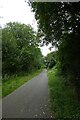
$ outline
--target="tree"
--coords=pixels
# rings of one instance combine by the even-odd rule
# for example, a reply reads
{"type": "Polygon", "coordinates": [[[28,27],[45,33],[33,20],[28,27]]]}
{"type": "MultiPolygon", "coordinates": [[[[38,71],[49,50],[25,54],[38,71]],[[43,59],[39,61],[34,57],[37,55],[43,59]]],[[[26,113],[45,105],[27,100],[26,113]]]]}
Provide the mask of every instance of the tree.
{"type": "Polygon", "coordinates": [[[56,64],[55,52],[52,52],[48,54],[45,58],[45,63],[48,69],[49,67],[49,69],[55,66],[56,64]]]}
{"type": "Polygon", "coordinates": [[[3,44],[2,42],[3,51],[2,49],[3,55],[3,62],[2,60],[3,68],[3,77],[6,74],[10,75],[19,73],[20,72],[30,72],[34,69],[38,69],[38,65],[40,67],[41,67],[41,61],[40,61],[42,58],[41,52],[39,48],[38,47],[38,43],[36,38],[36,34],[33,30],[30,25],[28,26],[24,24],[18,23],[14,23],[16,22],[12,23],[11,22],[9,23],[5,26],[6,27],[2,29],[2,33],[3,39],[2,37],[3,44]],[[35,67],[35,65],[36,63],[37,65],[36,65],[37,67],[35,67]]]}
{"type": "Polygon", "coordinates": [[[69,82],[74,83],[76,87],[77,88],[78,88],[77,92],[80,91],[79,89],[80,87],[80,65],[80,54],[79,56],[80,48],[80,34],[79,36],[80,30],[80,8],[79,10],[80,3],[75,2],[77,3],[66,2],[68,3],[62,2],[56,2],[52,3],[46,2],[33,2],[35,3],[30,3],[32,7],[32,9],[35,13],[35,17],[37,20],[39,28],[39,33],[41,37],[42,35],[42,42],[47,44],[51,42],[53,47],[54,45],[58,47],[58,57],[60,65],[59,65],[63,75],[67,78],[67,82],[69,77],[69,82]]]}
{"type": "Polygon", "coordinates": [[[50,42],[51,43],[53,44],[51,45],[55,45],[55,44],[59,45],[59,42],[57,41],[61,41],[61,38],[64,33],[67,32],[69,33],[72,32],[76,33],[79,32],[79,27],[77,26],[80,26],[80,16],[79,18],[80,13],[79,4],[77,3],[64,3],[60,2],[62,3],[55,2],[51,3],[47,2],[33,2],[32,4],[31,2],[32,9],[35,13],[35,17],[37,20],[39,28],[39,31],[40,35],[46,36],[41,40],[44,42],[46,42],[46,44],[50,42]]]}

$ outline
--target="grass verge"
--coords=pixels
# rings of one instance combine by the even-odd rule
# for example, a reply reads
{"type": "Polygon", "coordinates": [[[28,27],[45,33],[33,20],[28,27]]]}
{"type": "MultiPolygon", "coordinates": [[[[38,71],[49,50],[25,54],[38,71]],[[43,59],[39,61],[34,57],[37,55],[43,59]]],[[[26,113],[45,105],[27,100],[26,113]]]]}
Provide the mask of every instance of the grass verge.
{"type": "Polygon", "coordinates": [[[57,118],[76,118],[74,119],[80,118],[80,104],[76,99],[74,92],[74,91],[70,86],[65,84],[64,79],[60,74],[59,75],[56,69],[53,69],[48,71],[48,75],[49,81],[48,80],[49,90],[51,104],[51,108],[56,119],[57,118]]]}
{"type": "Polygon", "coordinates": [[[28,81],[37,75],[41,72],[42,72],[42,70],[38,70],[38,71],[32,73],[24,76],[18,76],[13,78],[9,78],[9,79],[4,81],[2,84],[2,97],[5,97],[6,96],[15,90],[26,82],[28,81]]]}

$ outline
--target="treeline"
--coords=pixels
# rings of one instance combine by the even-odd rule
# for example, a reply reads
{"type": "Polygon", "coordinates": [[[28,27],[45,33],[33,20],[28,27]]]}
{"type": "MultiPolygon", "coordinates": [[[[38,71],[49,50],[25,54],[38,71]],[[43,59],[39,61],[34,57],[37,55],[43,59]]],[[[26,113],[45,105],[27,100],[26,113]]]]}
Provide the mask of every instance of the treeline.
{"type": "Polygon", "coordinates": [[[38,2],[34,3],[30,3],[32,7],[32,9],[35,13],[35,17],[38,22],[39,28],[39,30],[38,31],[40,36],[42,36],[43,40],[42,38],[43,45],[44,43],[46,44],[50,43],[53,45],[51,46],[56,46],[58,50],[57,55],[57,67],[58,69],[61,73],[66,78],[66,82],[75,86],[77,93],[79,99],[80,95],[80,60],[80,3],[74,2],[76,3],[66,2],[55,2],[51,3],[47,2],[38,2]]]}
{"type": "Polygon", "coordinates": [[[22,23],[18,23],[12,22],[14,23],[9,22],[11,23],[6,24],[5,28],[2,29],[2,72],[3,77],[6,76],[10,76],[15,74],[26,73],[32,72],[34,70],[40,69],[42,65],[43,60],[42,59],[42,55],[40,50],[38,46],[37,37],[37,36],[36,32],[34,32],[30,25],[20,24],[22,23]]]}
{"type": "Polygon", "coordinates": [[[56,57],[56,52],[50,52],[52,53],[48,53],[47,56],[44,57],[44,63],[47,69],[51,69],[52,68],[57,64],[56,57]]]}

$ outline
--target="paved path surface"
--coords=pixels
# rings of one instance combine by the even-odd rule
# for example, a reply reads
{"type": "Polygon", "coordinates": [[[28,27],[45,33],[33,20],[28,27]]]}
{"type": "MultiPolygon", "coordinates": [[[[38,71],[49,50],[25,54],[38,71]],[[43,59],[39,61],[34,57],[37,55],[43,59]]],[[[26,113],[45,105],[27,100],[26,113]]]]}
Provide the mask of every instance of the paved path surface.
{"type": "Polygon", "coordinates": [[[48,118],[52,117],[52,113],[50,111],[49,101],[48,90],[48,82],[47,73],[45,69],[44,71],[37,76],[32,79],[23,85],[15,91],[6,97],[2,100],[2,113],[3,118],[48,118]]]}

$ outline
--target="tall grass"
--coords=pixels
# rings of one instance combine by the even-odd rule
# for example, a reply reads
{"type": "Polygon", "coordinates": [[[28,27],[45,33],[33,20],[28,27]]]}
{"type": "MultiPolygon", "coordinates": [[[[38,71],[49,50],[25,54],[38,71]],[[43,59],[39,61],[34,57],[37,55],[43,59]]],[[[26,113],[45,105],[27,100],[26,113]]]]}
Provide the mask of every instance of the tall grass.
{"type": "Polygon", "coordinates": [[[7,80],[5,79],[2,84],[2,97],[5,97],[6,96],[15,90],[26,82],[33,78],[35,76],[39,74],[42,70],[43,69],[39,70],[38,70],[29,74],[22,76],[15,76],[8,79],[7,80]]]}
{"type": "Polygon", "coordinates": [[[70,86],[65,84],[65,78],[63,78],[63,76],[58,73],[57,69],[51,69],[53,70],[49,70],[48,74],[49,82],[48,80],[49,90],[51,104],[51,108],[56,119],[57,118],[65,118],[69,119],[67,118],[72,118],[79,119],[80,117],[80,104],[77,100],[75,96],[75,94],[74,89],[70,86]]]}

